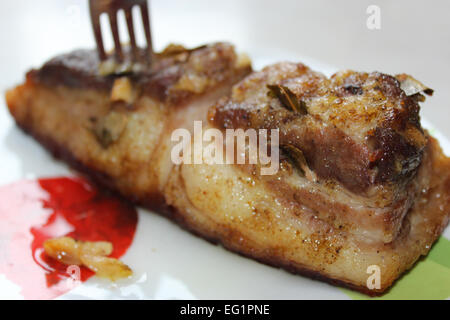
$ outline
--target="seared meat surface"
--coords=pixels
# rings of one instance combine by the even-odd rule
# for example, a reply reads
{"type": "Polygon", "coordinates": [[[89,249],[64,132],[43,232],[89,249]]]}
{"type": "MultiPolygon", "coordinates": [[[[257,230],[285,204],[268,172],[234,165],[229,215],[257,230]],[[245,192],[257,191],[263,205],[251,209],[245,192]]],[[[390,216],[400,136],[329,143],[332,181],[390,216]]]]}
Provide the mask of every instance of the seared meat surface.
{"type": "Polygon", "coordinates": [[[342,72],[329,79],[301,64],[281,63],[252,74],[248,60],[240,58],[229,44],[216,44],[188,50],[173,45],[159,56],[152,69],[139,72],[105,75],[98,74],[99,64],[92,51],[79,51],[53,59],[42,68],[28,73],[26,82],[7,93],[8,108],[19,126],[32,135],[56,156],[68,162],[98,183],[137,203],[163,214],[194,233],[256,260],[372,294],[382,293],[406,270],[427,252],[448,223],[450,212],[450,160],[443,155],[437,142],[421,129],[418,116],[418,102],[424,100],[420,92],[431,92],[406,75],[396,78],[377,73],[342,72]],[[279,128],[283,153],[279,170],[276,175],[263,176],[251,165],[174,164],[171,160],[171,134],[175,129],[184,128],[192,132],[194,120],[204,120],[204,128],[279,128]],[[367,267],[377,265],[381,271],[380,287],[367,288],[367,267]],[[299,170],[301,156],[306,165],[299,170]]]}
{"type": "Polygon", "coordinates": [[[281,63],[266,68],[262,71],[251,75],[234,88],[231,98],[222,102],[211,114],[212,121],[217,126],[224,128],[280,128],[280,145],[294,145],[303,152],[310,167],[320,178],[336,180],[354,193],[371,195],[377,186],[400,188],[413,177],[420,163],[426,142],[426,137],[419,123],[419,107],[416,96],[407,96],[396,78],[380,73],[339,72],[329,79],[301,64],[289,63],[281,63]],[[304,105],[305,113],[294,111],[286,108],[278,97],[271,94],[270,86],[279,86],[292,93],[292,97],[304,105]]]}
{"type": "MultiPolygon", "coordinates": [[[[137,72],[133,72],[130,68],[123,71],[114,72],[110,71],[105,75],[101,74],[104,67],[100,62],[95,50],[78,50],[53,58],[37,70],[33,70],[28,74],[36,81],[51,86],[63,86],[81,89],[94,89],[100,91],[110,91],[117,78],[126,77],[148,96],[167,104],[179,104],[186,103],[190,98],[208,91],[232,78],[239,69],[249,71],[249,60],[242,56],[238,56],[231,45],[224,42],[192,49],[186,49],[177,45],[170,45],[162,52],[156,55],[150,68],[144,68],[137,72]]],[[[126,51],[125,55],[130,55],[131,51],[126,51]]],[[[141,51],[142,56],[146,55],[145,51],[141,51]]]]}

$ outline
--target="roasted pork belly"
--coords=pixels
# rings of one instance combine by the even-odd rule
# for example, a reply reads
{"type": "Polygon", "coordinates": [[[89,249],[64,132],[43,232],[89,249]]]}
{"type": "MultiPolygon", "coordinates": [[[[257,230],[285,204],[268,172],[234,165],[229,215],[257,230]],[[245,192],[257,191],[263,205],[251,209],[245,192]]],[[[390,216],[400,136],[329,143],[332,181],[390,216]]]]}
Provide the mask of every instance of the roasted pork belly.
{"type": "Polygon", "coordinates": [[[218,43],[188,50],[176,45],[171,45],[156,56],[151,69],[136,73],[130,72],[101,75],[102,66],[95,50],[79,50],[53,58],[41,68],[28,72],[26,83],[7,93],[6,97],[11,113],[22,128],[32,134],[55,153],[57,157],[74,160],[80,167],[90,168],[90,173],[110,187],[116,189],[129,198],[149,203],[153,209],[166,206],[161,192],[172,166],[170,159],[170,137],[173,130],[184,125],[190,127],[195,119],[205,118],[208,107],[221,96],[229,93],[231,86],[251,71],[250,60],[244,55],[237,55],[230,44],[218,43]]]}
{"type": "Polygon", "coordinates": [[[293,197],[310,208],[318,211],[318,215],[336,227],[361,235],[368,240],[390,242],[395,238],[420,186],[414,181],[427,141],[427,136],[420,126],[418,98],[423,96],[418,92],[408,96],[402,89],[402,83],[392,76],[376,73],[339,72],[329,79],[301,64],[281,63],[269,67],[248,77],[234,88],[231,98],[222,100],[210,113],[210,118],[214,125],[222,129],[239,128],[271,129],[276,128],[280,130],[280,145],[286,156],[295,157],[295,152],[301,152],[306,160],[306,165],[315,175],[307,181],[292,181],[293,197]]]}
{"type": "Polygon", "coordinates": [[[406,74],[394,77],[378,73],[341,72],[329,79],[301,64],[281,63],[248,75],[251,70],[248,60],[236,54],[232,46],[220,43],[188,50],[173,45],[159,55],[150,70],[100,75],[100,65],[93,51],[79,51],[53,59],[41,68],[28,73],[26,83],[6,93],[8,108],[19,126],[32,135],[51,151],[103,186],[117,192],[128,199],[163,214],[192,232],[229,249],[263,262],[372,294],[383,292],[422,255],[426,254],[447,223],[450,215],[450,161],[442,153],[437,142],[421,128],[418,115],[421,92],[432,92],[406,74]],[[261,175],[257,164],[175,164],[171,159],[171,135],[175,129],[184,128],[192,132],[195,120],[202,120],[204,129],[279,129],[281,153],[280,169],[275,175],[261,175]],[[367,288],[368,268],[374,265],[381,269],[380,286],[367,288]]]}

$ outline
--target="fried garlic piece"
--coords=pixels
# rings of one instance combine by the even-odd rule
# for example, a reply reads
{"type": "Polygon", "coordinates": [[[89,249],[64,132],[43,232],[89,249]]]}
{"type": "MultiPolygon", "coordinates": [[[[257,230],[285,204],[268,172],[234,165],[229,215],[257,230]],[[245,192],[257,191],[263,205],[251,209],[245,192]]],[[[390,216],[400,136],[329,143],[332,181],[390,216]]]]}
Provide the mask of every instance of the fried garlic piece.
{"type": "Polygon", "coordinates": [[[95,272],[97,276],[115,281],[122,278],[126,278],[132,275],[132,270],[125,264],[119,260],[103,256],[87,255],[83,255],[81,258],[83,265],[95,272]]]}
{"type": "Polygon", "coordinates": [[[45,251],[47,255],[67,265],[81,265],[81,259],[80,261],[81,252],[80,243],[69,237],[63,237],[45,241],[43,246],[45,251]]]}
{"type": "Polygon", "coordinates": [[[112,88],[110,100],[113,102],[123,101],[129,104],[132,104],[134,100],[134,94],[132,84],[128,77],[122,77],[115,80],[112,88]]]}
{"type": "Polygon", "coordinates": [[[99,277],[108,278],[113,281],[131,276],[133,271],[124,263],[114,258],[106,257],[113,252],[113,245],[109,242],[104,241],[90,242],[77,241],[69,237],[62,237],[60,238],[51,239],[44,242],[44,249],[47,255],[67,265],[83,265],[96,273],[99,277]]]}
{"type": "Polygon", "coordinates": [[[104,241],[100,241],[96,242],[83,242],[82,249],[83,256],[84,255],[104,256],[108,256],[112,253],[113,249],[113,247],[112,243],[104,241]]]}

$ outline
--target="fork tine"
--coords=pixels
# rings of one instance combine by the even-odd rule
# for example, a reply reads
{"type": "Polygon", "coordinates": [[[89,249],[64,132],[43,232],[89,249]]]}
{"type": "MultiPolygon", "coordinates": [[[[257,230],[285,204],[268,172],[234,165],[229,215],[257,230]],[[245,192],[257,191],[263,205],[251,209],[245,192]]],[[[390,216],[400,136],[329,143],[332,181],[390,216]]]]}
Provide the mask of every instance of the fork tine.
{"type": "Polygon", "coordinates": [[[151,33],[150,28],[149,11],[147,1],[143,1],[140,5],[141,12],[145,34],[146,39],[147,43],[147,53],[149,56],[150,64],[153,54],[153,47],[151,33]]]}
{"type": "Polygon", "coordinates": [[[116,56],[119,61],[123,61],[123,56],[122,47],[121,45],[119,33],[117,21],[117,11],[113,11],[108,13],[110,22],[111,29],[115,46],[115,52],[116,56]]]}
{"type": "Polygon", "coordinates": [[[99,14],[95,12],[91,4],[90,16],[91,14],[91,20],[94,32],[95,42],[96,40],[97,49],[100,61],[101,60],[106,60],[106,55],[103,42],[101,28],[100,22],[100,18],[99,14]]]}
{"type": "Polygon", "coordinates": [[[100,20],[100,16],[104,13],[108,15],[110,23],[111,31],[113,36],[115,51],[115,56],[118,61],[123,62],[125,57],[120,38],[118,23],[118,11],[123,10],[125,14],[132,52],[133,60],[139,60],[139,49],[136,40],[132,10],[135,5],[139,6],[140,8],[147,46],[147,60],[148,64],[152,64],[153,50],[153,46],[151,33],[148,0],[89,0],[90,13],[99,57],[102,61],[107,59],[107,55],[105,51],[102,35],[102,30],[100,20]]]}
{"type": "Polygon", "coordinates": [[[135,59],[137,58],[137,47],[135,35],[133,19],[132,12],[132,7],[128,7],[130,8],[125,9],[125,14],[127,25],[128,30],[129,34],[130,42],[132,48],[132,52],[135,59]]]}

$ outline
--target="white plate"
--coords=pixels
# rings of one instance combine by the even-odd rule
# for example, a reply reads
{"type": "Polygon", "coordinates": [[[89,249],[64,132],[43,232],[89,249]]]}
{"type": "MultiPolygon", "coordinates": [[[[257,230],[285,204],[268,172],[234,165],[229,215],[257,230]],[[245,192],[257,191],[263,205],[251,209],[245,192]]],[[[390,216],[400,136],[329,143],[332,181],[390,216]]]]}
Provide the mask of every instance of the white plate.
{"type": "MultiPolygon", "coordinates": [[[[106,298],[111,299],[337,299],[350,299],[345,291],[322,282],[316,281],[273,268],[229,252],[222,248],[209,243],[188,233],[166,219],[143,209],[139,209],[139,221],[134,241],[122,260],[133,268],[135,274],[133,278],[115,285],[94,277],[59,298],[66,299],[106,298]]],[[[2,102],[0,108],[0,185],[6,184],[20,179],[67,175],[72,172],[64,163],[56,161],[35,141],[21,132],[15,125],[5,106],[2,102]]],[[[284,52],[280,50],[255,49],[249,54],[253,57],[255,69],[259,69],[265,65],[282,60],[301,61],[315,69],[329,75],[334,72],[334,68],[310,58],[284,52]],[[264,51],[264,56],[259,55],[264,51]]],[[[18,288],[0,274],[0,298],[21,298],[18,288]]],[[[424,126],[432,129],[432,133],[438,138],[447,155],[450,155],[450,142],[431,127],[427,120],[421,120],[424,126]]],[[[446,228],[445,236],[450,239],[450,229],[446,228]]],[[[431,98],[426,104],[432,104],[431,98]]]]}

